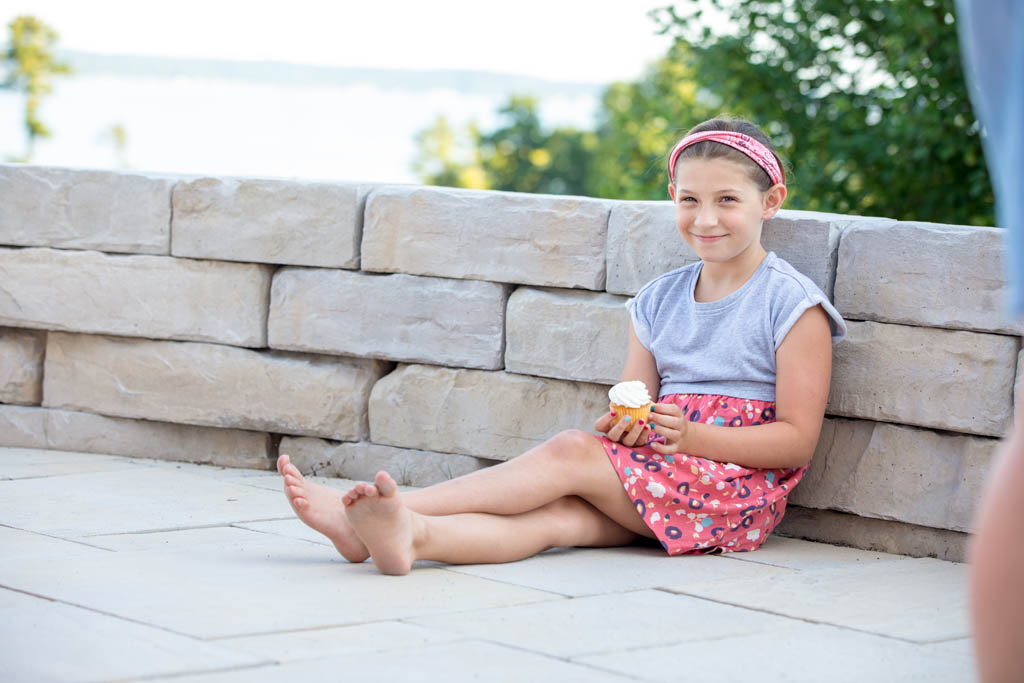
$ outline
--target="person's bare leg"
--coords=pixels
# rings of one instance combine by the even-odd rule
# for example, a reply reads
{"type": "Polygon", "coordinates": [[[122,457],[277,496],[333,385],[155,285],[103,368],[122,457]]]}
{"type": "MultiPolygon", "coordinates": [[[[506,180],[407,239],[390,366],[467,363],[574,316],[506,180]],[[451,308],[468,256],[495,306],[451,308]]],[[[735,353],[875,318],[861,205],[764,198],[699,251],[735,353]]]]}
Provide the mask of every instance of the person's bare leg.
{"type": "Polygon", "coordinates": [[[393,479],[385,472],[379,472],[373,484],[360,484],[346,498],[346,511],[350,522],[369,550],[375,564],[383,574],[406,575],[415,560],[435,560],[453,564],[509,562],[532,556],[548,548],[558,546],[620,546],[634,541],[639,536],[609,518],[585,501],[575,496],[564,497],[524,513],[509,515],[474,513],[433,516],[416,513],[404,505],[393,479]]]}
{"type": "Polygon", "coordinates": [[[982,682],[1024,681],[1024,553],[1024,535],[1021,531],[1024,507],[1024,407],[1017,412],[1012,433],[999,450],[985,484],[975,522],[975,536],[971,539],[968,553],[971,605],[976,661],[982,682]]]}
{"type": "Polygon", "coordinates": [[[427,515],[444,515],[472,512],[482,512],[508,515],[529,511],[566,496],[578,495],[623,527],[650,538],[655,536],[636,512],[601,444],[592,434],[578,430],[566,430],[512,460],[425,488],[401,494],[405,505],[413,511],[427,515]]]}
{"type": "Polygon", "coordinates": [[[369,552],[349,523],[346,516],[342,493],[335,489],[306,480],[295,465],[291,463],[288,454],[282,454],[277,460],[277,468],[284,480],[284,489],[288,500],[299,519],[312,528],[328,537],[342,556],[351,562],[364,562],[369,556],[369,552]]]}

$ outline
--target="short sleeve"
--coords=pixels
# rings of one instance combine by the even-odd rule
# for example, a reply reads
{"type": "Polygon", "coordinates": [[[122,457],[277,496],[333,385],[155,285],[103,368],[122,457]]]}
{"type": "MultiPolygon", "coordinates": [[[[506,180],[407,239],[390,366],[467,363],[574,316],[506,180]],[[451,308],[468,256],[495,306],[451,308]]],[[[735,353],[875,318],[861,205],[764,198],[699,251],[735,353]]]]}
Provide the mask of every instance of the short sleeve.
{"type": "Polygon", "coordinates": [[[647,304],[649,298],[644,296],[646,290],[642,290],[638,295],[628,300],[625,305],[629,311],[634,330],[640,343],[649,351],[651,351],[651,331],[652,327],[651,318],[647,304]]]}
{"type": "Polygon", "coordinates": [[[846,337],[847,329],[846,323],[838,312],[825,296],[819,292],[799,292],[783,298],[782,305],[773,317],[773,327],[774,347],[776,352],[787,334],[806,311],[814,306],[821,305],[828,316],[831,328],[832,344],[837,343],[846,337]]]}

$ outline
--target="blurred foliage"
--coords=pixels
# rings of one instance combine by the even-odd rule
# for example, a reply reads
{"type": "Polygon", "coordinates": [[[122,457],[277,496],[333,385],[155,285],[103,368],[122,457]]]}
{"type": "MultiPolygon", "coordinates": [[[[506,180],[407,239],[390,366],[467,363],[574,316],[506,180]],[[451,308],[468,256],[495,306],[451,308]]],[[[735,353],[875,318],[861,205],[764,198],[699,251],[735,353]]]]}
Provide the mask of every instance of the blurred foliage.
{"type": "MultiPolygon", "coordinates": [[[[467,153],[438,172],[419,174],[427,183],[536,192],[566,193],[625,199],[665,199],[665,159],[672,145],[693,125],[724,112],[756,122],[766,131],[795,170],[789,176],[791,208],[959,224],[994,224],[993,196],[980,142],[980,128],[970,104],[963,76],[952,0],[710,0],[652,11],[661,31],[676,38],[672,48],[634,83],[613,83],[603,94],[595,132],[564,129],[546,132],[538,120],[535,100],[515,96],[500,111],[503,121],[494,132],[466,136],[467,153]],[[479,184],[465,184],[467,175],[479,184]]],[[[440,159],[421,143],[424,158],[440,159]]],[[[423,136],[440,133],[437,125],[423,136]]]]}
{"type": "Polygon", "coordinates": [[[794,166],[789,207],[959,224],[994,224],[993,196],[979,136],[980,127],[971,107],[964,78],[952,0],[710,0],[708,13],[691,3],[684,12],[669,6],[653,13],[663,30],[676,38],[704,88],[732,113],[759,122],[794,166]]]}
{"type": "Polygon", "coordinates": [[[25,114],[24,122],[28,141],[25,157],[12,160],[27,162],[32,158],[36,139],[51,136],[50,131],[40,119],[38,111],[42,97],[52,91],[51,82],[53,75],[68,74],[72,71],[67,64],[58,62],[53,53],[58,37],[56,31],[35,17],[22,15],[17,17],[8,24],[10,32],[9,44],[4,48],[2,64],[6,74],[0,86],[22,92],[26,95],[25,114]]]}

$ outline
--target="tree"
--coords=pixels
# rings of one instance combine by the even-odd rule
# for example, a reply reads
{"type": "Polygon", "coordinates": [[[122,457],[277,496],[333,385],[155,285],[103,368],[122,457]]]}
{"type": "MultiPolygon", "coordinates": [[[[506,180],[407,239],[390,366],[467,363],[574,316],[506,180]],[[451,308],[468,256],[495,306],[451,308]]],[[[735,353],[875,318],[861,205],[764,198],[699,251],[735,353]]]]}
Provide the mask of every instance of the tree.
{"type": "Polygon", "coordinates": [[[72,73],[69,65],[56,61],[53,51],[58,38],[56,31],[33,16],[18,16],[9,24],[10,34],[10,43],[4,53],[3,62],[7,72],[1,87],[24,92],[26,96],[24,121],[27,135],[27,149],[23,158],[15,160],[29,162],[33,156],[36,138],[48,137],[52,134],[39,118],[38,110],[42,97],[52,91],[51,80],[54,75],[72,73]]]}
{"type": "Polygon", "coordinates": [[[681,12],[669,6],[654,13],[664,32],[673,34],[693,72],[700,74],[701,87],[719,105],[762,125],[794,165],[790,207],[938,222],[991,225],[994,221],[993,196],[980,142],[980,126],[973,114],[963,76],[952,0],[709,0],[713,10],[725,16],[730,30],[713,30],[700,6],[681,12]]]}
{"type": "Polygon", "coordinates": [[[479,146],[479,133],[476,126],[472,124],[462,131],[453,128],[444,116],[439,116],[431,127],[418,133],[415,140],[418,149],[417,156],[413,163],[413,170],[426,183],[432,185],[485,189],[489,187],[480,161],[479,146]]]}

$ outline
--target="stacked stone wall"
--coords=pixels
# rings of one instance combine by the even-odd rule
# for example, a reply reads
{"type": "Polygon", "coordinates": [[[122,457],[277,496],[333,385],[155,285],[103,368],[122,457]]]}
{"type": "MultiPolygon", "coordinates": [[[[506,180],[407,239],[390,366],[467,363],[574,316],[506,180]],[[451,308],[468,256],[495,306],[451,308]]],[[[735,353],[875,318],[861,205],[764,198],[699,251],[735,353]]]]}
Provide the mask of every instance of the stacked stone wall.
{"type": "MultiPolygon", "coordinates": [[[[607,405],[606,388],[620,378],[629,330],[625,302],[652,278],[697,259],[675,231],[671,203],[618,201],[439,188],[248,178],[179,177],[0,164],[0,446],[86,451],[271,469],[279,452],[290,452],[305,472],[364,479],[385,468],[406,484],[423,486],[512,458],[563,429],[589,427],[607,405]]],[[[819,285],[849,322],[849,338],[834,347],[833,375],[825,423],[808,476],[794,491],[779,533],[894,552],[961,559],[992,457],[1012,420],[1023,324],[1006,316],[1000,230],[784,210],[764,226],[763,243],[819,285]]]]}

